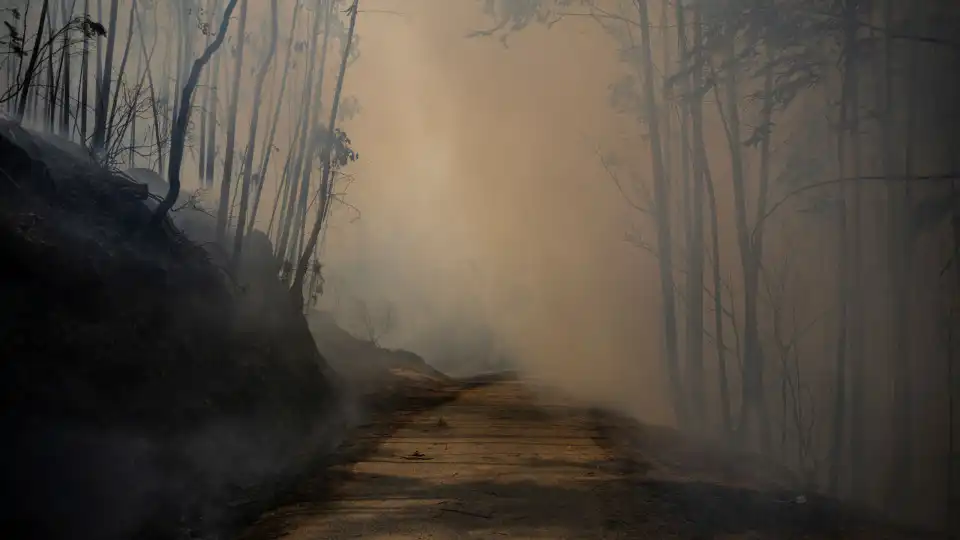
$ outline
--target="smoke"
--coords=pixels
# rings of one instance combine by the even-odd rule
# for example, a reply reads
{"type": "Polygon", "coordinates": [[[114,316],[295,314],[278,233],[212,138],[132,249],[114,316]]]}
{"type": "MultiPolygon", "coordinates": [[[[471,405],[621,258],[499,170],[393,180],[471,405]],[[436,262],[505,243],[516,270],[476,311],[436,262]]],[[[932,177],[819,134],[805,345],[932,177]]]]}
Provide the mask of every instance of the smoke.
{"type": "Polygon", "coordinates": [[[607,105],[608,85],[619,69],[611,41],[589,21],[551,30],[534,29],[514,39],[507,50],[495,39],[467,39],[466,33],[486,25],[477,2],[381,1],[366,2],[361,19],[361,59],[348,71],[345,93],[357,96],[363,112],[344,125],[362,156],[348,171],[354,178],[345,199],[362,213],[358,222],[350,209],[341,208],[331,221],[324,252],[329,291],[325,306],[336,311],[337,298],[361,298],[371,306],[386,300],[396,307],[397,328],[383,341],[391,345],[413,348],[437,364],[454,367],[458,358],[471,359],[471,352],[454,343],[443,352],[428,343],[445,334],[462,334],[465,327],[492,334],[496,347],[524,370],[592,399],[616,400],[654,421],[664,420],[660,406],[659,326],[655,260],[625,241],[624,235],[638,219],[602,168],[597,152],[620,146],[631,119],[621,117],[607,105]]]}

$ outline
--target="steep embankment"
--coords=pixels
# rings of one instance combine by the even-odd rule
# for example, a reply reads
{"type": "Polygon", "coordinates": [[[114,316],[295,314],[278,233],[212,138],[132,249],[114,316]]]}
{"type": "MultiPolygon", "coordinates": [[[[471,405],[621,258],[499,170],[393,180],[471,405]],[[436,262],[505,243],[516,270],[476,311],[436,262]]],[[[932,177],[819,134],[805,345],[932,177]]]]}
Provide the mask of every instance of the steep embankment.
{"type": "Polygon", "coordinates": [[[160,230],[146,227],[150,216],[144,187],[103,170],[85,157],[82,149],[62,141],[44,140],[7,121],[0,121],[0,427],[2,434],[0,528],[18,538],[164,538],[182,534],[184,528],[212,530],[230,520],[230,502],[296,470],[308,458],[339,441],[340,420],[330,421],[336,401],[327,369],[302,316],[291,309],[275,276],[252,265],[231,279],[211,260],[208,252],[189,241],[168,222],[160,230]]]}

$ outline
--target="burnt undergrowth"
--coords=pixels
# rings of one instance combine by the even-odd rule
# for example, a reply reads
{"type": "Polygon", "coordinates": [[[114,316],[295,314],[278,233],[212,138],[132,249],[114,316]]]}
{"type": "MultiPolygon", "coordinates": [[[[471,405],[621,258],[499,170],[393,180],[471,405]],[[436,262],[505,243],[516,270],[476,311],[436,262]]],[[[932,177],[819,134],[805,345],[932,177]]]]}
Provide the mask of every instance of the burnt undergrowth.
{"type": "Polygon", "coordinates": [[[194,244],[167,219],[161,227],[147,227],[151,216],[145,187],[97,166],[78,146],[33,134],[8,121],[0,122],[0,336],[0,428],[8,444],[3,445],[1,527],[18,538],[173,538],[221,528],[236,514],[230,501],[297,474],[317,452],[329,451],[340,441],[347,422],[335,378],[317,349],[303,316],[296,312],[275,275],[251,269],[232,277],[211,261],[209,250],[194,244]]]}

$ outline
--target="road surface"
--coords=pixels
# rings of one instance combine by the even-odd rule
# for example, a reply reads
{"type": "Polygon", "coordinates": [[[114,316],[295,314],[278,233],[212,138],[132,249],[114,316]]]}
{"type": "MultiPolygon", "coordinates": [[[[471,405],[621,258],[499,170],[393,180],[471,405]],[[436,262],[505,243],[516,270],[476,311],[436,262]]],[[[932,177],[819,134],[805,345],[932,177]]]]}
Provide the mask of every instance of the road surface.
{"type": "Polygon", "coordinates": [[[843,526],[843,534],[828,534],[837,522],[812,504],[717,482],[658,478],[655,472],[665,465],[636,456],[626,457],[608,440],[609,429],[601,428],[591,412],[526,382],[502,381],[462,390],[455,398],[435,407],[414,407],[387,422],[368,426],[352,445],[363,449],[354,460],[336,467],[331,476],[310,480],[287,505],[264,515],[240,537],[245,540],[326,540],[357,538],[405,540],[410,539],[522,538],[529,539],[690,539],[735,540],[823,538],[905,538],[880,531],[843,526]]]}

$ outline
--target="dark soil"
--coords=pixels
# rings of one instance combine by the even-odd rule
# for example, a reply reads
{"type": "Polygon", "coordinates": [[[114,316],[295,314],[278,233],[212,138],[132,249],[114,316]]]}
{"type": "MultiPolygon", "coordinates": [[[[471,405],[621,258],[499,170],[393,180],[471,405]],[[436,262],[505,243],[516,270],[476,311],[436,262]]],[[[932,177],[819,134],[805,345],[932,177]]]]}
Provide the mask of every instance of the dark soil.
{"type": "Polygon", "coordinates": [[[214,528],[233,492],[292,473],[317,451],[333,448],[343,434],[332,377],[310,334],[305,320],[291,305],[276,276],[245,273],[233,277],[211,262],[207,252],[179,233],[168,219],[160,228],[151,228],[144,187],[85,160],[81,148],[43,140],[7,121],[0,121],[0,364],[0,424],[5,442],[0,462],[5,504],[0,505],[0,528],[18,538],[172,538],[201,518],[205,528],[214,528]]]}

